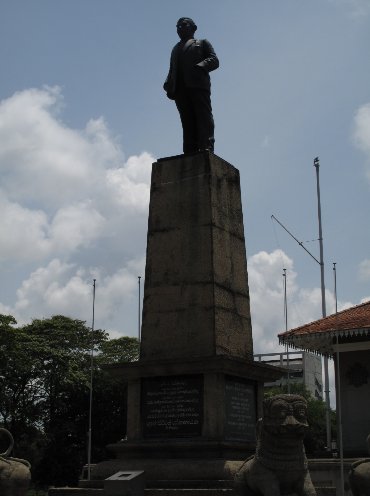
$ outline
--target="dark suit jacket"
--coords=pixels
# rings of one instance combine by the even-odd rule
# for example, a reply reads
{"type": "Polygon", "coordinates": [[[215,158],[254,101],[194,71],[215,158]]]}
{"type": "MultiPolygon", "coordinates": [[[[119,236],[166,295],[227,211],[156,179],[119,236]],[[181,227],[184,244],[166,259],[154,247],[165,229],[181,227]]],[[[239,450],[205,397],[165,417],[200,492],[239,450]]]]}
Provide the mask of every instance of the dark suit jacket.
{"type": "Polygon", "coordinates": [[[219,67],[219,61],[211,44],[206,40],[197,40],[191,39],[182,46],[181,42],[177,43],[173,49],[171,55],[169,72],[166,80],[163,86],[169,98],[174,99],[176,95],[177,65],[179,54],[179,50],[183,50],[182,58],[183,70],[183,74],[185,87],[192,88],[200,88],[210,90],[211,83],[210,82],[209,72],[219,67]]]}

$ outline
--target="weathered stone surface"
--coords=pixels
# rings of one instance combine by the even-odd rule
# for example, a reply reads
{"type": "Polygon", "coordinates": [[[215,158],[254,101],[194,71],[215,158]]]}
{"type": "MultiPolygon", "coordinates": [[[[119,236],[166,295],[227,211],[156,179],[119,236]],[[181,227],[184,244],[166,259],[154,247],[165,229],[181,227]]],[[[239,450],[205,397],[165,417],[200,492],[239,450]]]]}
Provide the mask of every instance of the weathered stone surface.
{"type": "Polygon", "coordinates": [[[316,496],[316,492],[311,480],[303,444],[304,433],[308,426],[307,421],[307,402],[302,396],[296,395],[281,394],[264,400],[264,413],[263,418],[259,420],[257,428],[257,445],[255,455],[246,461],[236,475],[235,480],[235,490],[241,496],[250,496],[256,494],[263,496],[287,496],[293,494],[300,496],[316,496]]]}
{"type": "Polygon", "coordinates": [[[104,481],[104,496],[144,496],[145,484],[145,476],[143,471],[127,471],[121,470],[109,477],[104,481]]]}
{"type": "Polygon", "coordinates": [[[13,438],[10,432],[3,428],[0,428],[0,435],[8,437],[10,443],[8,448],[5,453],[0,454],[0,496],[25,496],[29,486],[31,478],[30,469],[30,465],[26,460],[15,458],[9,456],[13,448],[14,442],[13,438]]]}
{"type": "Polygon", "coordinates": [[[203,153],[162,159],[153,164],[149,213],[147,250],[140,360],[134,364],[121,364],[111,367],[111,371],[128,382],[127,440],[110,446],[111,450],[122,460],[155,456],[163,458],[178,457],[189,459],[194,457],[194,450],[201,459],[212,458],[237,459],[248,451],[253,452],[255,445],[255,420],[262,412],[262,391],[264,382],[280,377],[281,371],[253,361],[253,351],[246,255],[239,175],[237,169],[212,153],[203,153]],[[233,400],[240,408],[230,405],[229,384],[240,384],[239,397],[233,400]],[[176,380],[179,384],[179,394],[175,393],[176,380]],[[196,379],[194,388],[186,386],[196,379]],[[224,401],[229,393],[229,402],[224,401]]]}
{"type": "Polygon", "coordinates": [[[249,304],[249,294],[243,220],[240,194],[239,173],[234,167],[212,153],[205,152],[194,155],[182,156],[161,160],[153,165],[148,234],[142,332],[141,355],[142,360],[200,357],[224,355],[252,360],[253,348],[249,304]]]}
{"type": "MultiPolygon", "coordinates": [[[[349,472],[348,478],[351,489],[353,496],[368,496],[370,493],[370,458],[364,458],[366,459],[361,459],[353,463],[349,472]]],[[[367,438],[367,444],[369,453],[370,455],[370,434],[367,438]]]]}

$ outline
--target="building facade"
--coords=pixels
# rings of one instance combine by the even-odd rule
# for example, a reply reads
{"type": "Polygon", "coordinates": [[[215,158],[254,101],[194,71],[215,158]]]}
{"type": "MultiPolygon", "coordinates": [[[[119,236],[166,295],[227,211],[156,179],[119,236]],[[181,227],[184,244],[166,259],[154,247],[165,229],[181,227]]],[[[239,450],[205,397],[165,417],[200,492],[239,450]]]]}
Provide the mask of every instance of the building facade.
{"type": "Polygon", "coordinates": [[[265,387],[271,387],[287,385],[288,381],[292,383],[305,385],[315,399],[323,400],[323,391],[322,370],[321,357],[313,353],[302,351],[289,351],[289,352],[258,354],[254,354],[254,360],[272,365],[281,367],[286,369],[286,375],[277,381],[265,384],[265,387]]]}
{"type": "Polygon", "coordinates": [[[339,431],[342,430],[343,448],[344,455],[349,457],[368,456],[366,440],[370,430],[370,300],[361,304],[348,308],[337,313],[279,334],[279,340],[282,345],[313,351],[334,358],[336,389],[336,400],[337,416],[342,420],[338,424],[339,431]]]}

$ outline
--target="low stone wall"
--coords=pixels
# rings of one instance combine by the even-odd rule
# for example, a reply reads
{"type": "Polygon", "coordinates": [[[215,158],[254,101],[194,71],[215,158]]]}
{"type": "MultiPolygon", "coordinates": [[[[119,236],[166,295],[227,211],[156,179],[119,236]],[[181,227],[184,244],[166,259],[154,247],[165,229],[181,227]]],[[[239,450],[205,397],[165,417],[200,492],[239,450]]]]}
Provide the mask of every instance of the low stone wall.
{"type": "MultiPolygon", "coordinates": [[[[169,471],[173,477],[172,480],[162,480],[152,481],[147,477],[148,487],[145,491],[145,496],[232,496],[233,492],[231,479],[235,470],[239,467],[241,462],[232,461],[223,466],[221,462],[218,468],[220,472],[218,481],[213,470],[207,470],[207,462],[203,467],[203,474],[210,477],[207,481],[207,476],[202,480],[193,480],[190,476],[188,480],[180,480],[175,478],[175,470],[169,471]]],[[[309,459],[309,468],[311,477],[317,492],[317,496],[339,496],[341,483],[340,480],[340,460],[336,459],[309,459]]],[[[53,488],[49,489],[48,496],[103,496],[102,479],[96,482],[96,487],[87,487],[82,480],[79,488],[53,488]]],[[[344,496],[352,496],[348,482],[348,473],[351,465],[356,459],[344,459],[344,483],[345,489],[344,496]]],[[[191,469],[195,469],[192,465],[195,461],[187,460],[188,475],[191,475],[191,469]]],[[[171,462],[175,468],[179,468],[180,460],[171,462]]],[[[117,467],[113,467],[118,471],[120,462],[116,459],[117,467]]],[[[94,481],[89,482],[93,485],[94,481]]],[[[199,461],[197,464],[199,469],[199,461]]]]}
{"type": "MultiPolygon", "coordinates": [[[[336,488],[335,495],[340,495],[341,479],[341,465],[339,459],[309,459],[309,469],[313,483],[316,489],[327,488],[336,488]]],[[[349,487],[348,478],[348,473],[352,464],[356,459],[344,459],[344,496],[352,496],[352,493],[349,487]]],[[[330,493],[320,492],[324,495],[330,493]]]]}

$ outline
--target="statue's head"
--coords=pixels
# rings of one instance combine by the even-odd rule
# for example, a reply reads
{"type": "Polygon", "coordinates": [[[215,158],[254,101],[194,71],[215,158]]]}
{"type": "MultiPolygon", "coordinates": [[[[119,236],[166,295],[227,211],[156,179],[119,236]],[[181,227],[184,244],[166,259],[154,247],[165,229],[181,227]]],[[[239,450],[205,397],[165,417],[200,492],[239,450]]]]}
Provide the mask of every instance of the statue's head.
{"type": "Polygon", "coordinates": [[[307,418],[307,403],[304,397],[299,395],[282,394],[270,397],[264,400],[263,409],[263,424],[265,429],[273,434],[279,435],[296,436],[302,436],[308,427],[307,418]]]}
{"type": "Polygon", "coordinates": [[[178,20],[176,25],[177,29],[177,32],[181,40],[186,40],[192,38],[194,34],[197,29],[197,27],[194,21],[190,18],[186,17],[183,17],[178,20]]]}

